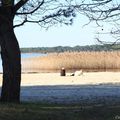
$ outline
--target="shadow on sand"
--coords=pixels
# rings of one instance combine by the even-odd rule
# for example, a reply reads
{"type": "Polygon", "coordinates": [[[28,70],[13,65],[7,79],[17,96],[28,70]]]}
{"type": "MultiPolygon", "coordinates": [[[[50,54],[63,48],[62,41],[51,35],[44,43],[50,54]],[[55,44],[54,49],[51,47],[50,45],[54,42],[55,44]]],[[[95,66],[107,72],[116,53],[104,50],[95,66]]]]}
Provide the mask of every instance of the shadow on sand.
{"type": "Polygon", "coordinates": [[[87,85],[71,86],[69,85],[65,86],[61,85],[63,86],[58,85],[60,86],[22,86],[21,89],[21,101],[36,102],[50,103],[74,104],[116,104],[120,103],[120,85],[87,85]]]}

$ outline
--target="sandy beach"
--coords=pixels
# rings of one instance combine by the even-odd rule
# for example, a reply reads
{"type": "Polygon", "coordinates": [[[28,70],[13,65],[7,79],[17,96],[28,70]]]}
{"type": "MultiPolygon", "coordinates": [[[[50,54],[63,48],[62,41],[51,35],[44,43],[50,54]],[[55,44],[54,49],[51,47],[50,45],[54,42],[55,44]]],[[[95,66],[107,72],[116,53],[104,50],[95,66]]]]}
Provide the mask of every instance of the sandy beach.
{"type": "MultiPolygon", "coordinates": [[[[107,84],[119,84],[120,82],[120,72],[84,72],[83,75],[77,76],[70,76],[70,72],[69,74],[68,72],[66,76],[60,76],[60,73],[26,73],[22,74],[22,78],[21,85],[24,86],[41,86],[58,85],[90,85],[107,84]]],[[[2,84],[2,74],[0,74],[0,87],[2,84]]]]}
{"type": "MultiPolygon", "coordinates": [[[[69,104],[73,103],[86,104],[115,104],[120,102],[120,72],[85,72],[87,73],[83,73],[83,75],[79,76],[70,76],[69,72],[66,76],[62,77],[61,77],[59,73],[26,73],[22,74],[21,89],[21,101],[31,101],[57,103],[64,103],[69,104]]],[[[0,75],[0,85],[1,87],[2,79],[2,75],[0,75]]]]}
{"type": "Polygon", "coordinates": [[[120,82],[120,72],[84,72],[86,73],[82,73],[84,74],[80,76],[70,76],[70,73],[69,73],[65,76],[60,76],[60,74],[58,73],[36,73],[26,74],[22,74],[22,81],[21,85],[24,86],[41,86],[58,85],[90,85],[107,84],[119,84],[120,82]]]}

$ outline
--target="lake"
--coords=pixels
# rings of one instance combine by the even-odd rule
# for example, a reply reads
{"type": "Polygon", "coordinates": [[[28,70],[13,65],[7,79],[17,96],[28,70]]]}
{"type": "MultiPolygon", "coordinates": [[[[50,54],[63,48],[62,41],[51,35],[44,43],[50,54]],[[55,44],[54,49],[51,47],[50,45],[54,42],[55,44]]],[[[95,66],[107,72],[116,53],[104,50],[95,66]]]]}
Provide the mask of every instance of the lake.
{"type": "MultiPolygon", "coordinates": [[[[37,53],[21,53],[21,58],[28,58],[40,56],[45,56],[47,54],[37,53]]],[[[2,72],[2,64],[1,55],[0,58],[0,72],[2,72]]]]}

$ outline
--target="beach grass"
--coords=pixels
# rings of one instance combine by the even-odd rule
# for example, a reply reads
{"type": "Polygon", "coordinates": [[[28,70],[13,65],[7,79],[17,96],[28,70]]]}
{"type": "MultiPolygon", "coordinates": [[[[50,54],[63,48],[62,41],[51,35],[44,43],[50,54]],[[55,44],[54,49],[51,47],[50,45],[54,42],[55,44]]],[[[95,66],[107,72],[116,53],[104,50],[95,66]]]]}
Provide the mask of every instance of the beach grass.
{"type": "Polygon", "coordinates": [[[97,105],[91,106],[71,105],[67,105],[53,104],[48,104],[34,103],[30,103],[12,104],[4,104],[0,103],[0,120],[112,120],[119,119],[120,117],[120,107],[119,105],[115,106],[101,106],[97,105]]]}
{"type": "Polygon", "coordinates": [[[111,69],[112,70],[116,69],[120,69],[120,52],[118,51],[111,51],[105,52],[107,51],[97,52],[91,52],[87,51],[89,52],[71,52],[57,53],[53,53],[46,55],[48,56],[37,57],[26,59],[24,59],[22,63],[23,65],[23,69],[26,70],[31,70],[35,71],[44,70],[59,70],[63,67],[68,70],[78,69],[89,70],[99,70],[97,71],[104,69],[102,70],[107,70],[111,69]]]}

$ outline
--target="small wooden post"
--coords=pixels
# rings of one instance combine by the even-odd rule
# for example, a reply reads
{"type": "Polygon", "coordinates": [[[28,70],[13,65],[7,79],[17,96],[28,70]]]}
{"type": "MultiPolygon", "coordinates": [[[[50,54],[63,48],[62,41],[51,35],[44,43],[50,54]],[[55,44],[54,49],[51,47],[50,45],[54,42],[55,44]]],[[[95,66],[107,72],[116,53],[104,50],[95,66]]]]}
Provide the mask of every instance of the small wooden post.
{"type": "Polygon", "coordinates": [[[60,72],[61,77],[62,76],[66,76],[66,73],[65,68],[62,68],[60,72]]]}

